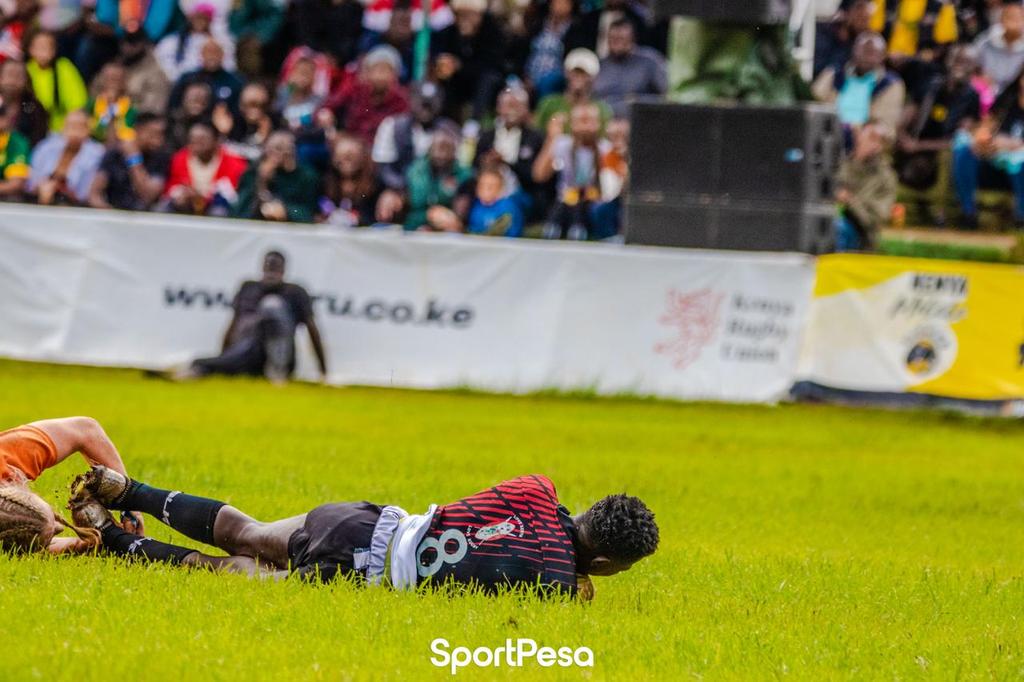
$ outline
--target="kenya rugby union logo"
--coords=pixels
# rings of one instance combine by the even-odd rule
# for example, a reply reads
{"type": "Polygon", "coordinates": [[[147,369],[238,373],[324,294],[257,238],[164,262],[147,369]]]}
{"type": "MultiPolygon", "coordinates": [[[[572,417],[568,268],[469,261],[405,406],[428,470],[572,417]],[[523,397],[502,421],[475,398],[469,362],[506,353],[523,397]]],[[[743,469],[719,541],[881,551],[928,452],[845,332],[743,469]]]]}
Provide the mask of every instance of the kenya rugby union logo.
{"type": "Polygon", "coordinates": [[[714,338],[719,325],[721,307],[725,294],[706,288],[690,292],[681,292],[673,288],[668,292],[666,310],[659,319],[660,324],[673,328],[675,337],[667,341],[657,343],[654,347],[655,352],[669,357],[675,369],[680,370],[685,369],[699,358],[702,351],[714,338]]]}

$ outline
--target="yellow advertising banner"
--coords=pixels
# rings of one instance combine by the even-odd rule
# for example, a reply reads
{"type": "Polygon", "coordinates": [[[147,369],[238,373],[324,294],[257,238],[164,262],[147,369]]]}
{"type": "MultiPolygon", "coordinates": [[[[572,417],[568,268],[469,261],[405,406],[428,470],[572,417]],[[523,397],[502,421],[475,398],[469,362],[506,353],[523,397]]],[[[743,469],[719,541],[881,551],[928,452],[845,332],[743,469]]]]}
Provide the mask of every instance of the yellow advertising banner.
{"type": "Polygon", "coordinates": [[[998,401],[1024,399],[1024,267],[848,254],[838,254],[819,258],[814,299],[811,306],[798,375],[799,379],[836,389],[888,393],[908,392],[971,400],[998,401]]]}

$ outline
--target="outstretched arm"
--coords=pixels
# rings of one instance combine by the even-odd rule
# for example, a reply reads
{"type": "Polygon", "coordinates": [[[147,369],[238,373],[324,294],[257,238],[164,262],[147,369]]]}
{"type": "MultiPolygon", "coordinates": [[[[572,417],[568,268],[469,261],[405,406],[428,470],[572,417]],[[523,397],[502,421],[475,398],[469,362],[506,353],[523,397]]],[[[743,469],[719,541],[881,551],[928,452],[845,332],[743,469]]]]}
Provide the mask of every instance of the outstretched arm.
{"type": "Polygon", "coordinates": [[[306,327],[318,361],[322,377],[326,378],[327,370],[326,356],[320,332],[314,320],[311,317],[306,323],[306,327]]]}
{"type": "Polygon", "coordinates": [[[42,420],[30,424],[45,432],[53,441],[57,451],[57,464],[76,452],[80,452],[91,465],[103,465],[127,476],[123,462],[114,444],[107,435],[98,421],[89,417],[70,417],[65,418],[42,420]]]}

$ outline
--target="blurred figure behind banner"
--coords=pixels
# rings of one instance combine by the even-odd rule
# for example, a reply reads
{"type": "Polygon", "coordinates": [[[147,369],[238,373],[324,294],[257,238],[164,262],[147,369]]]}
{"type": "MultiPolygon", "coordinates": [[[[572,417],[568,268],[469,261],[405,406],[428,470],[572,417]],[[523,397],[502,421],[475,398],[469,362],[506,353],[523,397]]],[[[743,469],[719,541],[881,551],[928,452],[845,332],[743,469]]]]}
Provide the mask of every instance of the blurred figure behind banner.
{"type": "Polygon", "coordinates": [[[185,370],[175,376],[180,379],[191,379],[216,374],[264,376],[277,384],[287,380],[295,370],[295,336],[298,326],[305,325],[318,361],[321,377],[326,378],[327,370],[326,357],[319,329],[315,321],[311,298],[303,287],[285,280],[286,258],[280,251],[269,251],[264,258],[261,280],[243,282],[232,303],[234,315],[224,337],[221,354],[216,357],[197,359],[185,370]]]}

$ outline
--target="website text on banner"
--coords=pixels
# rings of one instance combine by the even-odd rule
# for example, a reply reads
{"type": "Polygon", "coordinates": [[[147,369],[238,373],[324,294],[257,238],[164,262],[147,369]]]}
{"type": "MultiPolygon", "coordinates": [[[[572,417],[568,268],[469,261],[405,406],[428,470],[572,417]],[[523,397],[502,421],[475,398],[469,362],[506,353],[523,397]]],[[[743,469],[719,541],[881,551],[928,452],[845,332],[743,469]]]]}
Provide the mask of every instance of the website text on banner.
{"type": "MultiPolygon", "coordinates": [[[[518,392],[551,388],[732,401],[773,401],[785,396],[793,381],[814,275],[814,261],[801,255],[749,255],[420,235],[338,231],[144,215],[7,207],[0,217],[0,348],[1,356],[48,361],[163,369],[218,350],[238,284],[257,275],[263,252],[276,247],[288,254],[288,276],[316,296],[314,309],[328,349],[330,383],[434,388],[464,386],[486,390],[518,392]]],[[[305,346],[299,360],[299,376],[312,377],[314,365],[305,346]]]]}
{"type": "Polygon", "coordinates": [[[879,393],[908,393],[978,401],[1003,401],[1024,399],[1024,268],[958,262],[847,255],[821,257],[818,262],[818,278],[798,374],[801,380],[834,389],[879,393]]]}

